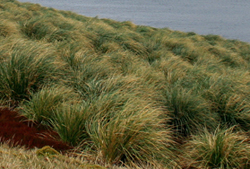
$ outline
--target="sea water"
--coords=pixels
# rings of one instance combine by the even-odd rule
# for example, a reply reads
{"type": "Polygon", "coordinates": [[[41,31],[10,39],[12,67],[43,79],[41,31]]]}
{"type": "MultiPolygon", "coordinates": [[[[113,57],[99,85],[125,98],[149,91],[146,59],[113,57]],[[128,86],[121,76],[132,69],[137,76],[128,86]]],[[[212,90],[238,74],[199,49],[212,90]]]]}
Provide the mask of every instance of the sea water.
{"type": "Polygon", "coordinates": [[[220,35],[226,38],[233,39],[238,39],[243,41],[250,42],[250,1],[246,0],[18,0],[21,2],[25,2],[38,3],[44,6],[51,7],[62,10],[68,10],[87,16],[103,18],[108,18],[120,21],[131,21],[136,24],[141,25],[146,25],[159,28],[163,28],[166,27],[174,30],[178,30],[188,32],[195,32],[199,34],[213,34],[220,35]]]}

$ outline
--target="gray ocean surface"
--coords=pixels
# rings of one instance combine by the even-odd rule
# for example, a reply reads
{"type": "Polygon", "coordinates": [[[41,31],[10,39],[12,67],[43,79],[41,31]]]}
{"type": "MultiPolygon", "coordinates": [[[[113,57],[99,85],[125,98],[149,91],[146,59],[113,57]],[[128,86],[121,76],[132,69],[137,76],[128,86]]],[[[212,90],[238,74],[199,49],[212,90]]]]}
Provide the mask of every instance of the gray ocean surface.
{"type": "Polygon", "coordinates": [[[158,28],[162,28],[166,27],[173,30],[177,30],[187,32],[194,32],[200,34],[214,34],[222,36],[229,39],[236,39],[247,42],[250,42],[250,0],[18,0],[21,2],[39,3],[43,6],[51,7],[56,9],[72,11],[82,15],[93,17],[97,16],[100,18],[107,18],[119,21],[131,21],[138,25],[146,25],[158,28]]]}

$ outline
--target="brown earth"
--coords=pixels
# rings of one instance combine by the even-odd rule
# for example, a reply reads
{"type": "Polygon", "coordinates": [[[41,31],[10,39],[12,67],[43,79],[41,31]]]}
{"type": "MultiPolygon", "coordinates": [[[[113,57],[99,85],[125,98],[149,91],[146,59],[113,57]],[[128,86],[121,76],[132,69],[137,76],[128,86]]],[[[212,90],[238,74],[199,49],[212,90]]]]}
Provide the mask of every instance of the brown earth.
{"type": "Polygon", "coordinates": [[[45,146],[49,146],[52,147],[58,151],[59,151],[61,152],[74,148],[63,142],[58,139],[59,137],[57,133],[51,130],[46,127],[27,120],[25,117],[19,115],[18,112],[10,110],[6,108],[0,108],[0,142],[4,142],[9,144],[11,146],[23,146],[29,149],[34,148],[34,147],[41,148],[45,146]]]}

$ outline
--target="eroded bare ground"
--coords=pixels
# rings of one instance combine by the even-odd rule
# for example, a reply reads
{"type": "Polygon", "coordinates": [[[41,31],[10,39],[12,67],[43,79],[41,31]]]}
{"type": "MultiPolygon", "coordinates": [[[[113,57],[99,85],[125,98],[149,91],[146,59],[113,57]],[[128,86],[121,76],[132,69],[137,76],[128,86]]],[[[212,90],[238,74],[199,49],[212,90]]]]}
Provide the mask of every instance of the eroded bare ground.
{"type": "Polygon", "coordinates": [[[0,108],[0,140],[1,142],[5,142],[12,146],[23,146],[29,149],[36,147],[39,148],[46,146],[46,145],[52,147],[58,151],[64,152],[66,150],[72,149],[72,147],[63,142],[58,139],[59,137],[57,133],[41,125],[37,125],[36,123],[29,121],[24,117],[19,115],[18,112],[10,110],[6,108],[0,108]]]}

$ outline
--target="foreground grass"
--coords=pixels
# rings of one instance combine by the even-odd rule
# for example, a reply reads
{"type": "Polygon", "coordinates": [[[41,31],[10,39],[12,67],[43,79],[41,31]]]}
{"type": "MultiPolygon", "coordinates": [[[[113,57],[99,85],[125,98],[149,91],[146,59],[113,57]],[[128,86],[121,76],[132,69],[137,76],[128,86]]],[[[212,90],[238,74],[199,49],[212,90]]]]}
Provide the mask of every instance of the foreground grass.
{"type": "Polygon", "coordinates": [[[188,157],[189,155],[195,162],[190,165],[198,166],[202,168],[250,168],[249,149],[250,149],[248,141],[248,137],[242,133],[232,132],[233,128],[226,129],[221,129],[217,128],[214,133],[210,133],[206,130],[201,134],[193,137],[191,141],[185,146],[189,151],[188,157]]]}
{"type": "MultiPolygon", "coordinates": [[[[95,159],[94,164],[111,167],[116,166],[130,168],[179,168],[188,166],[206,168],[244,168],[248,167],[250,153],[242,149],[249,146],[248,137],[250,121],[250,75],[249,71],[250,57],[250,44],[234,40],[228,40],[216,35],[201,36],[191,32],[187,33],[171,30],[166,28],[160,29],[144,26],[137,26],[130,22],[119,22],[107,19],[90,18],[65,11],[60,11],[50,8],[43,7],[37,4],[23,3],[12,0],[0,0],[0,92],[1,104],[17,110],[34,122],[44,124],[58,132],[61,140],[78,148],[78,152],[83,152],[95,159]],[[228,150],[229,156],[223,156],[208,144],[219,140],[218,147],[224,149],[231,137],[233,141],[229,143],[238,149],[228,150]],[[212,156],[220,157],[215,160],[212,156]],[[219,131],[219,127],[226,130],[219,131]]],[[[60,159],[55,167],[48,158],[45,165],[43,159],[37,158],[30,162],[35,166],[49,165],[48,168],[59,167],[57,168],[71,167],[64,159],[60,159]]],[[[27,152],[20,148],[21,154],[33,154],[33,150],[27,152]]],[[[15,161],[17,157],[11,153],[10,160],[15,161]]],[[[8,151],[20,151],[13,148],[8,151]]]]}
{"type": "Polygon", "coordinates": [[[105,169],[105,167],[101,167],[100,165],[90,163],[79,154],[78,157],[72,157],[63,155],[58,152],[52,148],[48,147],[45,147],[41,149],[27,150],[21,147],[9,147],[9,146],[5,144],[1,144],[0,149],[1,157],[0,155],[1,162],[0,166],[3,168],[37,168],[39,169],[46,168],[50,169],[55,168],[76,168],[97,169],[105,169]]]}

